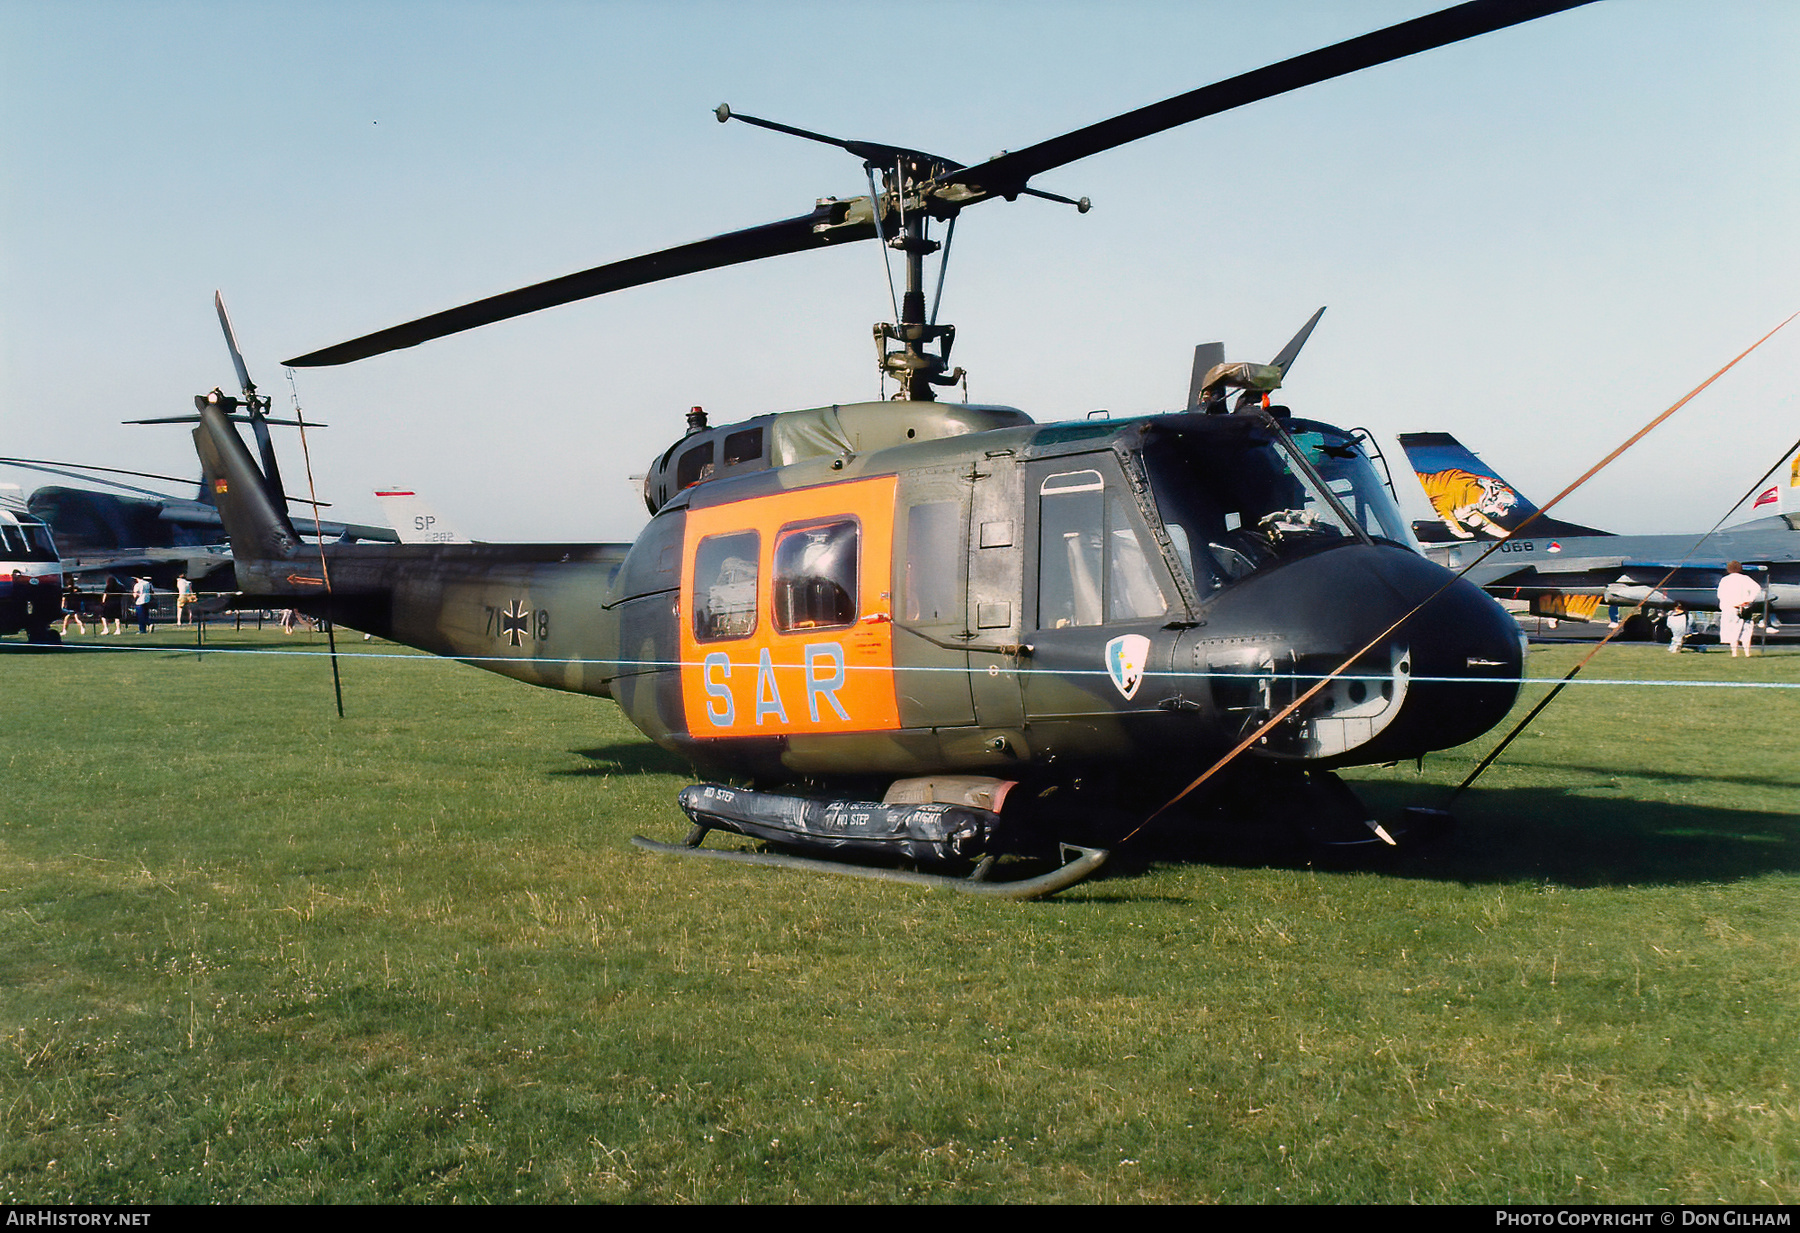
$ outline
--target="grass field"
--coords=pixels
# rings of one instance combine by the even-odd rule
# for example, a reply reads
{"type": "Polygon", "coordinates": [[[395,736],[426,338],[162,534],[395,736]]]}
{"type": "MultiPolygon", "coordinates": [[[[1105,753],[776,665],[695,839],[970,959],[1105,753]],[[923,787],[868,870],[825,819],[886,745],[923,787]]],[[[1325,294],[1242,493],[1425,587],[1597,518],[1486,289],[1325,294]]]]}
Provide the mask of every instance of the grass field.
{"type": "MultiPolygon", "coordinates": [[[[1619,684],[1570,690],[1457,807],[1462,825],[1439,846],[1360,872],[1230,857],[1180,864],[1132,861],[1045,904],[1000,904],[934,891],[657,857],[628,846],[633,831],[677,839],[685,768],[635,735],[609,703],[539,690],[425,657],[354,659],[344,665],[347,719],[334,716],[327,661],[312,656],[7,650],[0,656],[9,720],[0,892],[0,1202],[1179,1200],[1183,1201],[1790,1202],[1800,1199],[1800,693],[1619,684]]],[[[1742,661],[1623,646],[1603,652],[1590,677],[1800,682],[1800,654],[1742,661]]],[[[1495,740],[1356,779],[1381,810],[1439,802],[1495,740]]],[[[250,632],[213,636],[215,648],[320,649],[320,643],[250,632]]],[[[1581,650],[1555,647],[1530,656],[1534,676],[1561,675],[1581,650]]]]}

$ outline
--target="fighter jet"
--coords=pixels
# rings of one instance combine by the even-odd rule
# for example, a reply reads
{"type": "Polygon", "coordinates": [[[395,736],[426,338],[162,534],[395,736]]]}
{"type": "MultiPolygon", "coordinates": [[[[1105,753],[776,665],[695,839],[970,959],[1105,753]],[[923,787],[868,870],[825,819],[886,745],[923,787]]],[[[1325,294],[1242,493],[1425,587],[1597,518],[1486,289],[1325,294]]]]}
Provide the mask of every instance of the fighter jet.
{"type": "Polygon", "coordinates": [[[1785,483],[1774,483],[1757,495],[1752,510],[1774,507],[1769,513],[1705,537],[1698,531],[1683,535],[1624,535],[1541,516],[1528,523],[1539,507],[1448,433],[1403,433],[1398,438],[1437,516],[1413,525],[1428,557],[1450,569],[1463,568],[1500,540],[1499,547],[1467,576],[1497,598],[1529,601],[1534,612],[1555,616],[1585,616],[1599,605],[1643,604],[1656,610],[1680,603],[1693,610],[1718,610],[1716,589],[1728,561],[1737,561],[1764,587],[1770,610],[1800,606],[1800,454],[1794,459],[1785,483]]]}

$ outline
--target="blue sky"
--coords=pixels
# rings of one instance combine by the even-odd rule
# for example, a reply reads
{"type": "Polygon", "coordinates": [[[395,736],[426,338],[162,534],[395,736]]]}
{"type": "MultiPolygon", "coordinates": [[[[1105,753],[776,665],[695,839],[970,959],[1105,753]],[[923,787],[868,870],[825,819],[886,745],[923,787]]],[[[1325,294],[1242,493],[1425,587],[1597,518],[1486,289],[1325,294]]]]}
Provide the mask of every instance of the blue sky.
{"type": "MultiPolygon", "coordinates": [[[[186,410],[193,394],[233,381],[209,300],[222,287],[254,377],[287,406],[281,358],[550,276],[808,210],[816,196],[863,192],[861,166],[848,154],[711,118],[717,103],[804,127],[977,159],[1429,10],[1431,3],[1084,4],[116,3],[0,3],[0,452],[187,473],[195,466],[184,430],[120,427],[118,420],[186,410]]],[[[961,220],[944,303],[974,400],[1019,405],[1040,420],[1166,410],[1184,398],[1193,344],[1222,337],[1234,358],[1268,359],[1319,304],[1331,306],[1285,391],[1297,413],[1375,431],[1452,430],[1539,502],[1800,305],[1800,4],[1611,0],[1203,121],[1041,176],[1036,186],[1096,202],[1088,216],[1041,201],[984,204],[961,220]]],[[[680,432],[686,407],[703,404],[715,421],[877,395],[870,323],[888,316],[878,248],[863,245],[722,270],[569,306],[341,368],[296,373],[301,404],[332,427],[310,439],[319,489],[347,517],[374,520],[373,486],[414,485],[468,532],[486,539],[628,539],[644,519],[628,480],[680,432]]],[[[1567,518],[1622,530],[1672,532],[1708,526],[1800,430],[1798,322],[1564,506],[1567,518]]]]}

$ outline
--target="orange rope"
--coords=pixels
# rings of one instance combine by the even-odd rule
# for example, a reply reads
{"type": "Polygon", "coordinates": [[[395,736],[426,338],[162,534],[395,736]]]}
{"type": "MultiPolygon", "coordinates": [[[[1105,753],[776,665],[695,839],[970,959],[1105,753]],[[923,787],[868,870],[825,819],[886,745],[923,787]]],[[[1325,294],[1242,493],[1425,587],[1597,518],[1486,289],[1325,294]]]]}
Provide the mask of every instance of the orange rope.
{"type": "Polygon", "coordinates": [[[332,591],[327,557],[319,522],[320,504],[317,499],[305,430],[305,424],[294,383],[293,372],[290,367],[288,374],[308,482],[309,502],[312,508],[315,539],[321,561],[321,572],[327,600],[326,625],[329,646],[337,712],[340,718],[344,717],[341,683],[335,641],[335,605],[332,601],[332,591]]]}

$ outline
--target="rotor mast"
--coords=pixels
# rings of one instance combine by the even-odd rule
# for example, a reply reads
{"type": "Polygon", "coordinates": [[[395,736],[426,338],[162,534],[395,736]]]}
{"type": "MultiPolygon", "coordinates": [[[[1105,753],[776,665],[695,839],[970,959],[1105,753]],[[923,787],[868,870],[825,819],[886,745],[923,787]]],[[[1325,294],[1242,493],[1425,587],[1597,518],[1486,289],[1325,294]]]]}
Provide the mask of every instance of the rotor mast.
{"type": "Polygon", "coordinates": [[[935,401],[936,387],[954,385],[964,377],[963,369],[947,370],[955,335],[955,325],[940,325],[926,317],[924,286],[924,262],[927,255],[944,250],[939,263],[947,260],[948,250],[926,234],[930,216],[918,191],[918,184],[946,169],[936,159],[923,166],[917,156],[900,155],[892,171],[884,170],[888,191],[878,216],[888,216],[897,202],[900,229],[884,239],[887,246],[901,252],[905,259],[905,288],[899,301],[898,322],[874,324],[873,334],[882,374],[894,378],[900,387],[896,399],[935,401]],[[926,348],[936,343],[936,354],[926,348]]]}
{"type": "Polygon", "coordinates": [[[874,325],[873,332],[881,372],[899,384],[898,400],[935,401],[937,386],[954,385],[963,378],[963,370],[946,371],[956,327],[936,324],[934,303],[931,319],[925,312],[924,258],[941,250],[939,296],[949,247],[928,237],[930,218],[953,220],[963,204],[934,192],[942,181],[965,166],[956,160],[884,143],[844,139],[734,111],[728,104],[720,104],[713,112],[721,124],[733,120],[842,149],[862,159],[871,196],[846,202],[829,201],[836,221],[819,226],[821,233],[837,232],[852,220],[873,227],[873,236],[905,258],[905,290],[895,299],[889,272],[889,288],[897,320],[874,325]],[[883,192],[877,189],[875,176],[880,173],[883,192]],[[926,349],[936,343],[936,353],[926,349]]]}

